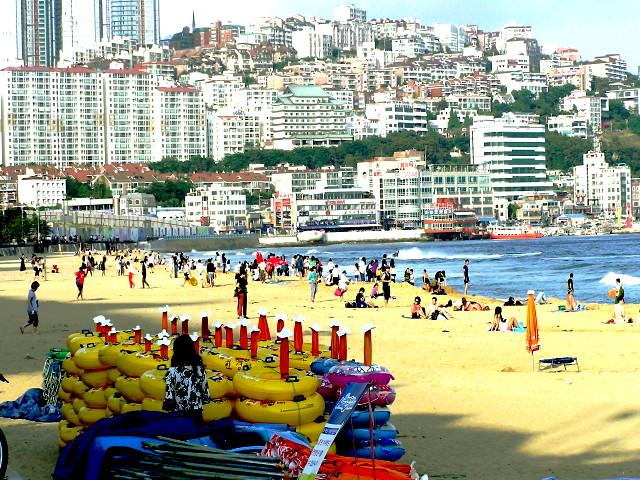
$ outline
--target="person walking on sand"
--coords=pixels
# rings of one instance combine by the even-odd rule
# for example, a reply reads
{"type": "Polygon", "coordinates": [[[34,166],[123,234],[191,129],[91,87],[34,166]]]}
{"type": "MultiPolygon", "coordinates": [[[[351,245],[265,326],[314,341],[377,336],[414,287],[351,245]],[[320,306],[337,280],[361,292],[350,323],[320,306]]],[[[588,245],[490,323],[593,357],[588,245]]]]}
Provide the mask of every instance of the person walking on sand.
{"type": "Polygon", "coordinates": [[[102,259],[99,267],[102,273],[102,277],[104,277],[106,274],[106,266],[107,258],[105,254],[102,259]]]}
{"type": "Polygon", "coordinates": [[[468,295],[468,286],[470,281],[469,278],[469,261],[467,258],[464,262],[463,269],[463,275],[464,291],[464,295],[468,295]]]}
{"type": "Polygon", "coordinates": [[[34,335],[38,333],[39,318],[38,319],[39,307],[39,302],[36,296],[36,292],[40,285],[38,281],[33,281],[31,287],[28,293],[27,304],[27,309],[28,321],[26,325],[19,327],[21,334],[25,334],[24,333],[25,328],[32,326],[34,335]]]}
{"type": "Polygon", "coordinates": [[[86,274],[85,267],[81,266],[77,272],[75,272],[75,277],[76,277],[75,281],[78,292],[76,299],[79,300],[84,300],[83,294],[83,290],[86,274]]]}
{"type": "Polygon", "coordinates": [[[24,255],[23,253],[20,257],[20,266],[19,271],[22,272],[26,272],[27,268],[26,270],[25,259],[24,255]]]}
{"type": "Polygon", "coordinates": [[[308,280],[310,287],[310,301],[315,304],[315,298],[317,293],[318,283],[318,275],[316,271],[316,267],[312,267],[308,275],[308,280]]]}
{"type": "Polygon", "coordinates": [[[567,294],[566,298],[567,304],[567,311],[574,311],[576,307],[576,304],[574,296],[574,288],[573,273],[570,273],[567,282],[567,294]]]}
{"type": "Polygon", "coordinates": [[[127,262],[128,274],[129,286],[132,290],[135,286],[133,279],[134,279],[134,275],[138,273],[134,266],[132,262],[127,262]]]}
{"type": "Polygon", "coordinates": [[[151,288],[146,279],[147,275],[147,264],[148,258],[145,256],[142,263],[141,270],[142,283],[142,287],[144,290],[146,284],[146,288],[151,288]]]}

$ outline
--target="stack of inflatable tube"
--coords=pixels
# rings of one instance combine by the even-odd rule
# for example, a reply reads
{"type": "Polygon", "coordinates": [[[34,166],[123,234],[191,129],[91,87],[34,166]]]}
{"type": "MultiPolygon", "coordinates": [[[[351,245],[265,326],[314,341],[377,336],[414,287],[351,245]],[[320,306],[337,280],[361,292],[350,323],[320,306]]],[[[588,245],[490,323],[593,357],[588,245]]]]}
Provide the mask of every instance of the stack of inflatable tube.
{"type": "Polygon", "coordinates": [[[255,423],[268,423],[285,424],[297,427],[314,422],[324,412],[324,399],[316,392],[320,382],[316,375],[303,370],[291,369],[288,378],[282,378],[278,369],[270,367],[259,366],[251,369],[237,372],[233,378],[234,389],[239,398],[235,402],[235,413],[240,419],[255,423]]]}
{"type": "Polygon", "coordinates": [[[311,364],[311,371],[322,376],[318,391],[325,399],[325,412],[329,415],[346,384],[353,382],[366,382],[372,384],[359,400],[350,420],[337,437],[337,451],[340,455],[362,458],[370,458],[373,450],[374,458],[381,460],[396,461],[404,455],[404,449],[396,437],[398,432],[390,422],[391,413],[388,407],[395,401],[396,395],[395,389],[388,383],[394,378],[385,368],[377,365],[366,366],[359,362],[353,361],[340,362],[334,359],[319,358],[311,364]]]}

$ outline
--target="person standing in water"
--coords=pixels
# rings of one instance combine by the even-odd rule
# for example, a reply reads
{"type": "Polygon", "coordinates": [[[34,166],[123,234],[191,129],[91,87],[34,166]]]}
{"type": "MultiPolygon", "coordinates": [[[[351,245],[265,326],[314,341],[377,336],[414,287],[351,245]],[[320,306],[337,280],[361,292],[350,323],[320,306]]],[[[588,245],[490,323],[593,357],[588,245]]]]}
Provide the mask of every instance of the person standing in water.
{"type": "Polygon", "coordinates": [[[36,291],[40,286],[39,282],[35,281],[31,283],[31,287],[28,293],[27,303],[27,307],[28,321],[26,325],[19,327],[21,334],[24,334],[24,329],[32,325],[34,334],[38,334],[39,316],[38,318],[39,308],[39,302],[36,296],[36,291]]]}
{"type": "Polygon", "coordinates": [[[463,275],[464,291],[464,295],[467,295],[468,291],[468,286],[470,281],[469,278],[469,261],[467,258],[464,262],[463,269],[463,275]]]}
{"type": "Polygon", "coordinates": [[[567,294],[566,298],[567,304],[567,311],[574,311],[576,307],[576,304],[574,296],[574,286],[573,273],[570,273],[567,282],[567,294]]]}

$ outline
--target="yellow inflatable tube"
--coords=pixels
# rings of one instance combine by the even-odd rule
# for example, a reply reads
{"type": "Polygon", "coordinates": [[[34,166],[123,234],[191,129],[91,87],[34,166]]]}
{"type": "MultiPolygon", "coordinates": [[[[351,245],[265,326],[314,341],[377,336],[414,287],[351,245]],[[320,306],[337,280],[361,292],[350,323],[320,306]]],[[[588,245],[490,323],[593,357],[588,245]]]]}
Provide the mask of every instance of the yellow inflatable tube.
{"type": "Polygon", "coordinates": [[[116,344],[108,344],[104,345],[99,348],[99,360],[104,367],[116,367],[119,356],[124,349],[125,351],[135,353],[144,351],[144,346],[133,343],[122,344],[118,343],[116,344]]]}
{"type": "Polygon", "coordinates": [[[59,423],[59,437],[63,442],[68,443],[72,441],[84,430],[84,426],[77,426],[65,420],[61,420],[59,423]]]}
{"type": "Polygon", "coordinates": [[[90,389],[90,387],[80,380],[77,380],[74,384],[72,393],[77,397],[82,397],[84,393],[85,392],[90,389]]]}
{"type": "Polygon", "coordinates": [[[233,408],[233,403],[229,399],[225,398],[219,398],[221,399],[216,399],[204,405],[202,415],[204,422],[209,422],[219,420],[231,416],[233,408]]]}
{"type": "Polygon", "coordinates": [[[163,403],[163,402],[164,401],[153,398],[145,398],[142,403],[142,410],[149,411],[153,411],[164,412],[163,407],[162,409],[163,403]]]}
{"type": "Polygon", "coordinates": [[[238,399],[235,403],[235,413],[243,420],[255,423],[273,423],[286,424],[295,426],[310,423],[322,414],[324,410],[324,400],[319,394],[315,393],[308,398],[297,402],[291,401],[262,402],[257,400],[247,399],[238,399]]]}
{"type": "Polygon", "coordinates": [[[121,376],[115,383],[115,387],[122,395],[128,402],[139,403],[143,401],[146,396],[145,395],[140,388],[139,378],[121,376]]]}
{"type": "Polygon", "coordinates": [[[108,377],[108,369],[103,369],[101,370],[86,370],[81,376],[81,380],[87,385],[92,388],[101,388],[110,386],[112,383],[108,377]]]}
{"type": "Polygon", "coordinates": [[[61,389],[70,394],[73,393],[75,384],[79,379],[78,377],[74,376],[63,376],[61,380],[61,389]]]}
{"type": "Polygon", "coordinates": [[[141,411],[143,408],[141,403],[137,403],[131,402],[129,403],[125,403],[122,405],[121,412],[123,414],[128,413],[134,411],[141,411]]]}
{"type": "Polygon", "coordinates": [[[146,371],[154,369],[159,365],[169,366],[169,361],[164,359],[157,355],[124,351],[119,354],[116,364],[118,369],[124,376],[140,378],[146,371]]]}
{"type": "Polygon", "coordinates": [[[97,344],[104,344],[104,339],[96,333],[90,332],[88,333],[76,333],[72,334],[67,337],[67,347],[73,356],[77,351],[77,350],[90,343],[97,344]]]}
{"type": "Polygon", "coordinates": [[[84,402],[88,407],[96,409],[105,409],[107,406],[107,400],[105,397],[104,389],[100,388],[92,388],[84,393],[82,398],[84,402]]]}
{"type": "Polygon", "coordinates": [[[295,369],[290,370],[290,376],[286,379],[281,379],[281,375],[278,369],[267,367],[256,367],[250,370],[238,372],[233,378],[234,388],[239,395],[256,400],[287,401],[291,401],[301,396],[308,397],[314,394],[320,385],[320,381],[314,374],[295,369]]]}
{"type": "Polygon", "coordinates": [[[67,392],[62,388],[59,388],[58,393],[58,399],[59,399],[64,402],[70,402],[72,397],[71,393],[67,392]]]}
{"type": "Polygon", "coordinates": [[[251,359],[245,350],[236,350],[224,349],[224,351],[220,351],[206,352],[202,354],[203,362],[206,369],[223,372],[228,378],[233,378],[237,372],[269,364],[276,364],[273,357],[267,355],[261,359],[251,359]]]}
{"type": "Polygon", "coordinates": [[[111,414],[108,409],[94,409],[87,407],[82,407],[78,413],[79,418],[81,423],[88,426],[92,425],[100,419],[109,417],[111,414]]]}
{"type": "Polygon", "coordinates": [[[73,358],[75,365],[79,368],[85,370],[94,370],[103,369],[104,367],[99,359],[99,349],[103,346],[100,344],[95,344],[91,343],[78,349],[73,358]]]}
{"type": "Polygon", "coordinates": [[[114,414],[118,414],[122,413],[122,408],[126,401],[118,391],[107,398],[107,408],[114,414]]]}
{"type": "Polygon", "coordinates": [[[65,372],[67,375],[71,375],[80,376],[83,372],[83,370],[77,367],[72,357],[68,356],[62,363],[62,368],[65,372]]]}
{"type": "Polygon", "coordinates": [[[72,424],[76,425],[80,425],[80,420],[71,403],[65,402],[61,408],[61,413],[66,421],[72,424]]]}

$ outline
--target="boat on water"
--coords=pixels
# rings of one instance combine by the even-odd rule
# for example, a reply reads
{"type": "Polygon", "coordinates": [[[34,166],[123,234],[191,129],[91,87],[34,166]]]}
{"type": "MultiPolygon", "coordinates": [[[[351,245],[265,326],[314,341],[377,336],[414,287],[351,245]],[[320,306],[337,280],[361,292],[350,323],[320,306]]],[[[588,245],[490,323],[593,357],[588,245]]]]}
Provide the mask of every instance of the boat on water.
{"type": "Polygon", "coordinates": [[[543,237],[542,231],[529,225],[516,225],[512,226],[496,225],[491,228],[488,232],[489,239],[498,240],[509,240],[530,239],[534,239],[543,237]]]}
{"type": "Polygon", "coordinates": [[[474,237],[478,233],[477,224],[477,216],[473,210],[462,209],[458,208],[452,203],[437,203],[439,204],[429,205],[423,212],[423,223],[424,233],[435,240],[452,239],[469,239],[474,237]]]}

